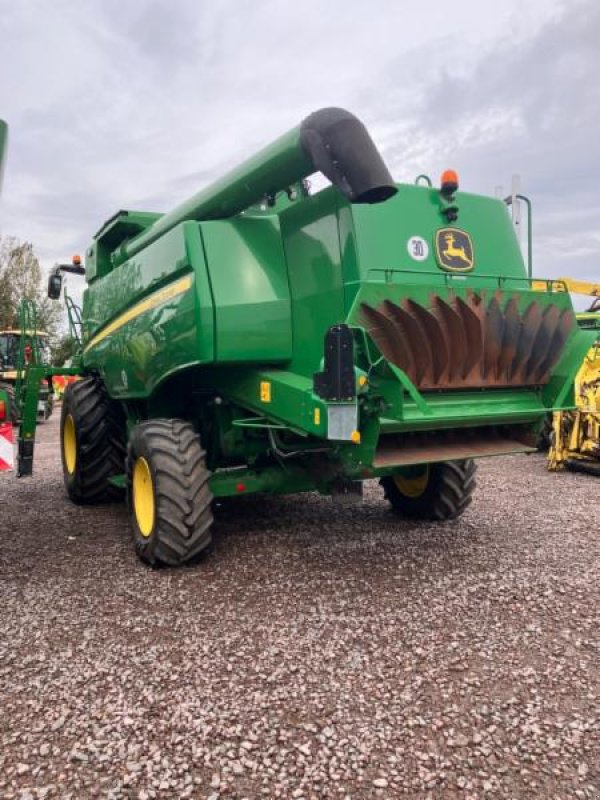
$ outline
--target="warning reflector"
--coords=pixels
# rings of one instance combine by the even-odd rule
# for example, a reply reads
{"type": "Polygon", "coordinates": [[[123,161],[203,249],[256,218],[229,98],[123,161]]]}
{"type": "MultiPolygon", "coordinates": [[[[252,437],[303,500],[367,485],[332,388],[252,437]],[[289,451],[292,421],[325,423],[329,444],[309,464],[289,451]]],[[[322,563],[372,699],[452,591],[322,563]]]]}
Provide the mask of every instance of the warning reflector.
{"type": "Polygon", "coordinates": [[[0,423],[0,471],[12,470],[14,469],[13,428],[12,424],[8,423],[0,423]]]}

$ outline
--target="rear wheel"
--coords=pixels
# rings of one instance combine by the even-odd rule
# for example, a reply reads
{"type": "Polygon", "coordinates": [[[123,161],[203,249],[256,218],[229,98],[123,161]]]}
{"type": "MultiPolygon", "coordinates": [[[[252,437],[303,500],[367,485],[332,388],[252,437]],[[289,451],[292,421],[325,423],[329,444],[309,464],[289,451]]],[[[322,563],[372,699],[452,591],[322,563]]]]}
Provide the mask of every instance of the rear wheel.
{"type": "Polygon", "coordinates": [[[90,504],[119,499],[124,492],[112,484],[109,479],[124,472],[125,464],[125,422],[120,407],[110,399],[101,381],[96,378],[87,378],[70,385],[65,393],[62,407],[60,433],[64,483],[70,499],[79,504],[90,504]]]}
{"type": "Polygon", "coordinates": [[[472,459],[460,461],[417,465],[391,476],[383,478],[380,482],[384,489],[386,497],[395,513],[406,518],[443,521],[456,518],[462,514],[471,502],[476,483],[475,479],[476,465],[472,459]]]}
{"type": "Polygon", "coordinates": [[[129,445],[127,461],[127,487],[136,552],[142,560],[153,565],[160,563],[176,566],[189,560],[209,547],[213,520],[211,508],[212,495],[208,484],[210,473],[206,467],[205,456],[199,437],[191,424],[181,420],[159,419],[139,424],[134,430],[129,445]]]}
{"type": "Polygon", "coordinates": [[[8,383],[0,382],[0,390],[5,391],[8,397],[10,422],[16,426],[19,422],[19,416],[16,401],[15,389],[13,385],[8,383]]]}

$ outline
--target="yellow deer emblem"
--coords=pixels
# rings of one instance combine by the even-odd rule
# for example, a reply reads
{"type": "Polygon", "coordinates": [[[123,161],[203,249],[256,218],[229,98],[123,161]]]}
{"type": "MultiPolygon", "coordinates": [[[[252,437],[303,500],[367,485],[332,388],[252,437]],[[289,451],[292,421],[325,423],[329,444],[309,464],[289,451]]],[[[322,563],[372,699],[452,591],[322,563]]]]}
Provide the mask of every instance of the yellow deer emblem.
{"type": "Polygon", "coordinates": [[[474,263],[473,250],[473,246],[469,235],[465,232],[455,228],[447,228],[437,231],[436,238],[436,250],[440,266],[446,270],[455,271],[468,271],[472,269],[474,263]]]}

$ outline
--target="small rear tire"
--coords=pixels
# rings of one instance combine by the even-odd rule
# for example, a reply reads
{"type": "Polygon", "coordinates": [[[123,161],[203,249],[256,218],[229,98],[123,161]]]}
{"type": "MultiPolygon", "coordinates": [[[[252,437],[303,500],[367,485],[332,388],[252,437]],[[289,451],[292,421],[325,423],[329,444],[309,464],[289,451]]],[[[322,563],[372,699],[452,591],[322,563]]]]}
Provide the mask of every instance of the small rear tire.
{"type": "Polygon", "coordinates": [[[51,416],[53,412],[54,408],[54,394],[50,392],[45,403],[44,416],[44,420],[47,421],[51,416]]]}
{"type": "Polygon", "coordinates": [[[132,433],[127,456],[127,488],[135,548],[139,558],[152,565],[163,564],[176,567],[193,558],[210,546],[213,519],[211,505],[213,499],[209,486],[210,473],[206,467],[205,454],[198,435],[190,423],[175,419],[156,419],[138,424],[132,433]]]}
{"type": "Polygon", "coordinates": [[[475,476],[476,466],[472,458],[461,461],[436,463],[419,465],[408,471],[382,478],[380,482],[384,489],[386,498],[390,503],[394,512],[400,516],[408,518],[437,521],[443,521],[457,518],[464,512],[471,502],[476,483],[475,476]]]}
{"type": "Polygon", "coordinates": [[[536,445],[536,449],[541,452],[547,452],[552,443],[553,425],[553,414],[551,413],[545,416],[543,424],[538,434],[536,445]]]}
{"type": "Polygon", "coordinates": [[[0,390],[6,392],[8,397],[10,422],[14,425],[19,425],[19,416],[16,401],[16,395],[14,386],[9,383],[0,382],[0,390]]]}
{"type": "Polygon", "coordinates": [[[65,392],[61,413],[60,436],[64,483],[69,499],[78,504],[91,504],[117,500],[123,497],[123,490],[113,485],[110,479],[124,472],[125,464],[125,419],[120,407],[109,397],[101,380],[93,376],[71,384],[65,392]]]}

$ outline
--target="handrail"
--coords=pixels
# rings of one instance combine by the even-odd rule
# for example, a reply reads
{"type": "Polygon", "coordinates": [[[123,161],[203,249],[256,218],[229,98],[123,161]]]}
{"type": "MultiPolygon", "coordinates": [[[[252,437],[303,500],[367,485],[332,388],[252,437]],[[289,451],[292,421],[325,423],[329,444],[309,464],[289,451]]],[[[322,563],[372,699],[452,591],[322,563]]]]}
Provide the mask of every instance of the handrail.
{"type": "Polygon", "coordinates": [[[427,174],[423,173],[417,176],[414,181],[414,184],[418,186],[422,184],[420,183],[424,180],[430,189],[433,185],[431,179],[427,174]]]}
{"type": "MultiPolygon", "coordinates": [[[[473,274],[457,274],[438,271],[396,268],[373,267],[368,270],[367,279],[370,273],[384,273],[385,276],[394,274],[407,275],[429,276],[438,278],[443,278],[445,284],[450,285],[459,281],[463,281],[473,274]]],[[[545,283],[549,287],[555,285],[564,286],[564,279],[550,279],[517,276],[496,275],[483,273],[478,273],[474,276],[478,279],[495,280],[500,288],[508,282],[514,281],[528,283],[532,289],[535,289],[534,283],[545,283]]],[[[553,290],[548,287],[547,291],[553,290]]],[[[559,291],[566,291],[564,288],[559,291]]]]}

